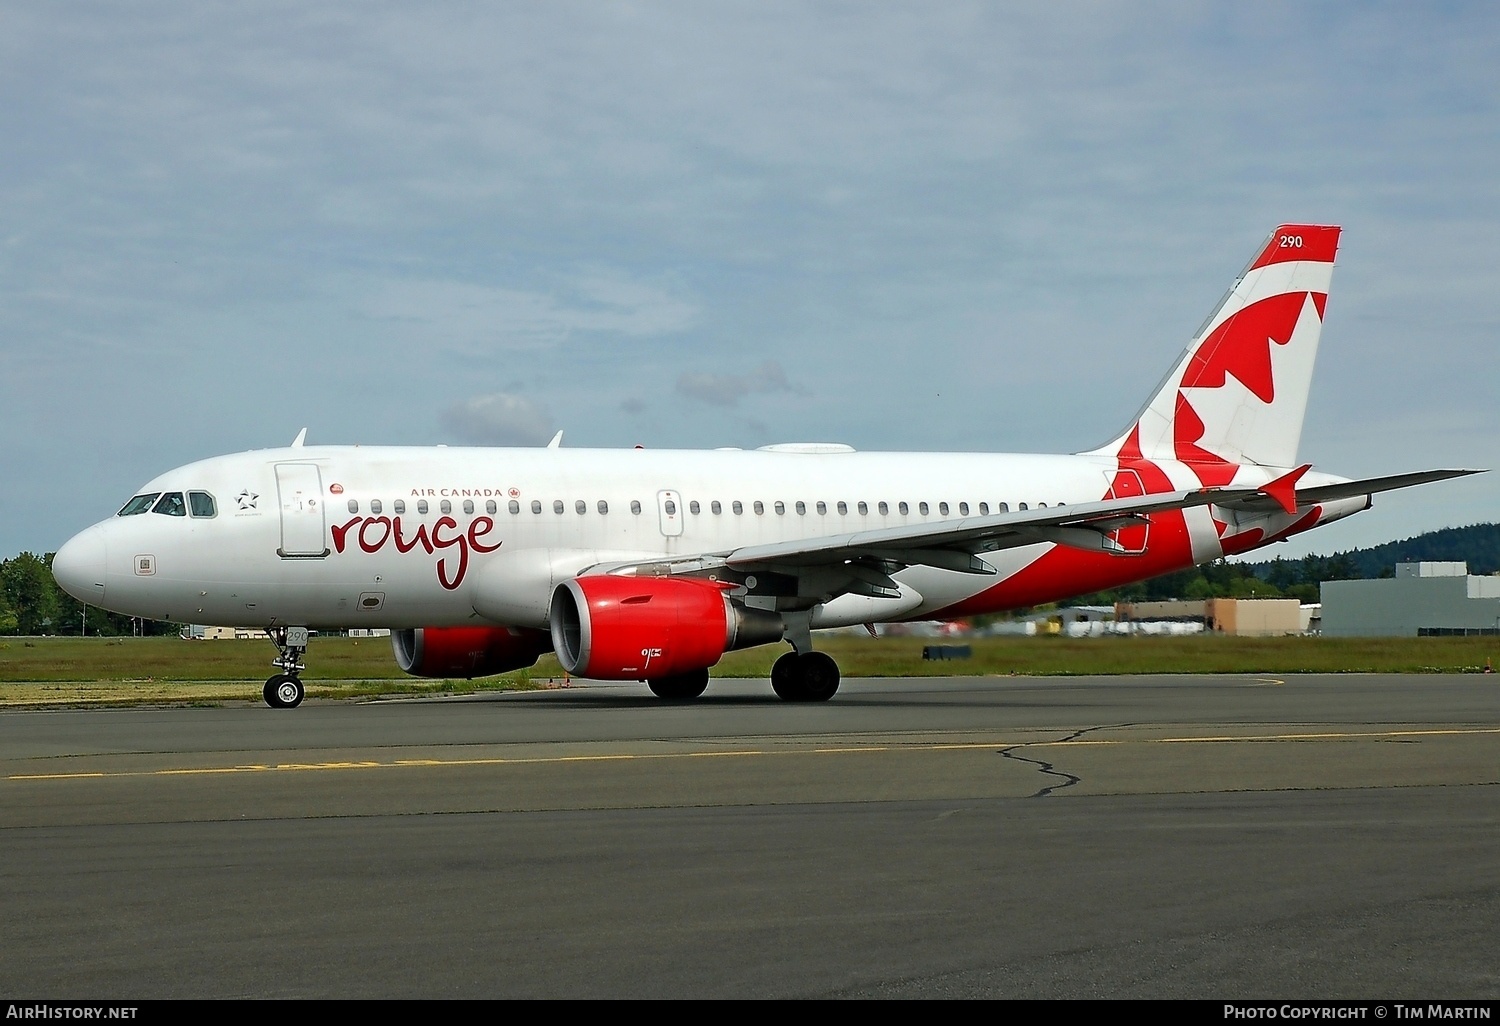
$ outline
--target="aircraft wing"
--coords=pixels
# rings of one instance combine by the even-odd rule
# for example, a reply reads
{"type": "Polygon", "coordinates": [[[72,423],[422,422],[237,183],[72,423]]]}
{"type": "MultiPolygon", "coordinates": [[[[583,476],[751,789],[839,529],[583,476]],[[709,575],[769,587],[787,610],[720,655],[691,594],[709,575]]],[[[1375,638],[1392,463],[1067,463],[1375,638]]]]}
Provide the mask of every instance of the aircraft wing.
{"type": "Polygon", "coordinates": [[[822,576],[826,590],[880,596],[900,593],[889,575],[906,566],[921,565],[977,574],[993,574],[998,572],[978,554],[1048,541],[1098,552],[1128,553],[1111,535],[1117,529],[1147,522],[1147,514],[1210,504],[1225,497],[1244,498],[1254,494],[1254,489],[1176,492],[1056,506],[761,545],[637,563],[595,566],[590,572],[655,576],[679,575],[712,576],[715,570],[777,574],[791,577],[822,576]]]}
{"type": "Polygon", "coordinates": [[[993,574],[997,572],[980,554],[1044,542],[1128,557],[1131,553],[1112,536],[1120,528],[1146,523],[1149,514],[1209,505],[1254,512],[1293,511],[1310,505],[1482,472],[1469,470],[1438,470],[1301,488],[1295,484],[1308,467],[1303,467],[1261,487],[1213,488],[1102,500],[759,545],[633,564],[595,567],[593,572],[651,575],[704,574],[723,567],[740,573],[763,572],[797,575],[820,570],[842,572],[850,577],[844,588],[866,595],[894,595],[898,591],[888,575],[905,566],[920,565],[976,574],[993,574]]]}
{"type": "Polygon", "coordinates": [[[1141,496],[1027,510],[746,547],[725,554],[724,564],[738,570],[773,569],[823,565],[855,559],[870,559],[906,565],[926,565],[972,573],[995,573],[994,569],[976,557],[980,553],[1044,542],[1053,542],[1096,551],[1125,552],[1109,535],[1120,528],[1144,522],[1147,514],[1209,504],[1215,500],[1205,491],[1181,491],[1152,496],[1141,496]]]}

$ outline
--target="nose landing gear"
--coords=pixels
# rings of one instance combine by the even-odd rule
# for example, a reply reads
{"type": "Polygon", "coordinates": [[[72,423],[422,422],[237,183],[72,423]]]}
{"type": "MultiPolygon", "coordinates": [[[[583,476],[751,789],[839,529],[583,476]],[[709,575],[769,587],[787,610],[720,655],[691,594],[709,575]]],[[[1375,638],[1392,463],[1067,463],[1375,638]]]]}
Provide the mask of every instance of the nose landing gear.
{"type": "Polygon", "coordinates": [[[268,679],[263,687],[263,697],[267,705],[273,708],[294,708],[301,704],[306,692],[299,675],[306,668],[301,659],[307,648],[309,632],[307,627],[272,627],[268,632],[278,651],[278,657],[271,662],[282,670],[268,679]]]}

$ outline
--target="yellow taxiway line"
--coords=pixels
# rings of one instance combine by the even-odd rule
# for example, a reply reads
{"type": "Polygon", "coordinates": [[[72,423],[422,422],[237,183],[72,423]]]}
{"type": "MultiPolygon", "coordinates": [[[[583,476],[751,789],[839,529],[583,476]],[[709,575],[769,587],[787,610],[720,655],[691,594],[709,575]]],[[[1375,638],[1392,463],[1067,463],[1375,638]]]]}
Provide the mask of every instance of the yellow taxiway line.
{"type": "Polygon", "coordinates": [[[1080,738],[1036,741],[943,743],[900,745],[822,747],[810,749],[753,749],[647,754],[617,754],[461,759],[401,759],[386,761],[345,761],[250,764],[221,767],[190,767],[149,770],[92,771],[8,775],[3,779],[13,782],[240,774],[244,773],[421,768],[450,768],[670,760],[681,759],[763,757],[767,756],[906,753],[1153,744],[1201,744],[1359,740],[1468,736],[1500,734],[1499,727],[1294,733],[1128,739],[1080,738]]]}

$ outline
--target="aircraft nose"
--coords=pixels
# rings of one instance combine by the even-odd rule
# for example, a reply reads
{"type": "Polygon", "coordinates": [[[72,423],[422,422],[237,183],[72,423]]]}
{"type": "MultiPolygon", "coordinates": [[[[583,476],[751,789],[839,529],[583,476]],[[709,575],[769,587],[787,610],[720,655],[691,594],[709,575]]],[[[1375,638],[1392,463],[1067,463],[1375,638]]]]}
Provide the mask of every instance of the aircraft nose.
{"type": "Polygon", "coordinates": [[[105,590],[107,551],[106,533],[102,525],[95,525],[72,538],[57,551],[52,562],[52,573],[59,586],[75,599],[88,604],[102,604],[105,590]]]}

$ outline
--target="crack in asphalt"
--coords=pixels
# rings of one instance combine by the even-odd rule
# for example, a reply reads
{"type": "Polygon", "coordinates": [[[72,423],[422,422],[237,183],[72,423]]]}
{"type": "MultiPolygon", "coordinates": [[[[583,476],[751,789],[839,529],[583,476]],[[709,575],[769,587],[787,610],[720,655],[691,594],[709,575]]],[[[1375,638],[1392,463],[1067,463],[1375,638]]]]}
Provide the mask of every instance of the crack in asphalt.
{"type": "Polygon", "coordinates": [[[1005,758],[1035,766],[1043,774],[1062,778],[1061,782],[1043,788],[1028,797],[1033,798],[1042,798],[1062,789],[1073,786],[1082,781],[1081,777],[1055,768],[1053,763],[1045,760],[1029,758],[1015,753],[1020,750],[1038,744],[1053,745],[1075,740],[1094,731],[1133,726],[1132,723],[1098,725],[1078,730],[1059,739],[1043,742],[1029,742],[1008,747],[1000,750],[998,754],[1005,758]]]}

